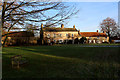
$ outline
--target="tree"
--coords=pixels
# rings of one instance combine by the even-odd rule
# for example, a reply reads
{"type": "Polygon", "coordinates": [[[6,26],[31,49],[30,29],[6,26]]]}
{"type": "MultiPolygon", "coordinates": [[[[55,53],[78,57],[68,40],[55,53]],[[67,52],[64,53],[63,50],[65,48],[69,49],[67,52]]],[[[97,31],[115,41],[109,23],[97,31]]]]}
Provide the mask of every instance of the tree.
{"type": "Polygon", "coordinates": [[[117,24],[113,31],[112,30],[111,36],[113,37],[117,36],[116,37],[120,38],[120,28],[118,24],[117,24]]]}
{"type": "Polygon", "coordinates": [[[2,24],[2,28],[6,29],[7,34],[2,34],[2,38],[3,36],[7,36],[6,37],[3,44],[4,45],[7,38],[8,33],[9,35],[10,30],[14,29],[14,27],[20,28],[21,26],[22,30],[23,28],[24,30],[23,25],[25,25],[26,23],[29,24],[35,25],[33,24],[38,23],[38,26],[40,22],[41,23],[50,21],[53,23],[49,25],[59,24],[64,21],[69,19],[72,15],[77,13],[78,11],[75,10],[75,7],[71,6],[71,7],[65,5],[65,3],[59,2],[53,2],[46,0],[46,3],[45,1],[43,2],[19,2],[15,1],[11,2],[10,1],[4,2],[0,2],[0,6],[2,6],[2,14],[1,18],[2,24]],[[5,26],[5,24],[8,24],[9,22],[10,26],[5,26]],[[53,13],[54,11],[54,15],[53,13]]]}
{"type": "Polygon", "coordinates": [[[87,40],[86,37],[82,37],[80,40],[80,43],[85,44],[83,43],[87,40]]]}
{"type": "Polygon", "coordinates": [[[52,25],[51,26],[52,22],[45,22],[47,23],[43,26],[46,27],[55,27],[58,26],[54,24],[52,25]]]}
{"type": "Polygon", "coordinates": [[[109,37],[109,42],[111,42],[111,38],[112,34],[116,28],[116,24],[115,20],[109,17],[105,18],[107,19],[104,19],[100,25],[101,31],[102,31],[106,32],[109,37]]]}

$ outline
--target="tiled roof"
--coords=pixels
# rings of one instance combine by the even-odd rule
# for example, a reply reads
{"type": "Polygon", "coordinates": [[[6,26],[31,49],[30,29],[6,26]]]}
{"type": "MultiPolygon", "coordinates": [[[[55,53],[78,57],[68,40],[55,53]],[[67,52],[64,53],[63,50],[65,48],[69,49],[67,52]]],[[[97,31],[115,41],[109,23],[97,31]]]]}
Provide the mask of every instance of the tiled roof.
{"type": "Polygon", "coordinates": [[[80,32],[80,35],[86,37],[106,37],[108,36],[104,33],[94,32],[80,32]]]}
{"type": "MultiPolygon", "coordinates": [[[[31,32],[24,31],[20,31],[18,32],[9,32],[8,37],[34,37],[34,34],[31,32]]],[[[7,33],[8,32],[4,33],[7,34],[7,33]]]]}
{"type": "Polygon", "coordinates": [[[77,31],[77,29],[75,28],[43,28],[43,31],[55,32],[64,31],[77,31]]]}

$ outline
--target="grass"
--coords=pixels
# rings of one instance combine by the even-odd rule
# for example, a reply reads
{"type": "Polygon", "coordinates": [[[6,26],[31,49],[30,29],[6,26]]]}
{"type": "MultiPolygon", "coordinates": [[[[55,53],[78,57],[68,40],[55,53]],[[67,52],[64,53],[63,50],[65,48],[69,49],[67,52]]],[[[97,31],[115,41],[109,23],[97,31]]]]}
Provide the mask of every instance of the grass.
{"type": "MultiPolygon", "coordinates": [[[[77,45],[79,44],[74,44],[74,46],[119,46],[120,44],[120,43],[109,43],[111,44],[105,43],[100,44],[92,43],[88,44],[84,43],[86,44],[81,44],[77,45]]],[[[56,46],[60,45],[65,46],[73,46],[73,44],[55,44],[56,46]]]]}
{"type": "Polygon", "coordinates": [[[4,47],[2,51],[3,63],[3,74],[2,72],[3,78],[120,78],[120,56],[119,52],[120,52],[119,47],[115,48],[109,47],[80,47],[68,46],[70,47],[62,46],[33,46],[29,47],[4,47]],[[11,67],[11,62],[10,57],[11,57],[19,54],[27,58],[29,61],[28,65],[23,66],[22,65],[20,69],[15,69],[11,67]]]}

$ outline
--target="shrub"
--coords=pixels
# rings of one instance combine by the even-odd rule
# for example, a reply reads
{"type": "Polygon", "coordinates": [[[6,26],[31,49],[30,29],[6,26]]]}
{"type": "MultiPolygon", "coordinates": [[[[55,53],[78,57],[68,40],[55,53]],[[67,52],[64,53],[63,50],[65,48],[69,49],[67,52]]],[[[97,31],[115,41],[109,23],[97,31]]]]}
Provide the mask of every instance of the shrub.
{"type": "Polygon", "coordinates": [[[68,40],[67,44],[72,44],[72,40],[68,40]]]}
{"type": "Polygon", "coordinates": [[[74,41],[74,44],[78,44],[80,41],[77,37],[74,41]]]}
{"type": "Polygon", "coordinates": [[[83,37],[80,39],[80,43],[84,44],[87,39],[85,38],[87,37],[83,37]]]}

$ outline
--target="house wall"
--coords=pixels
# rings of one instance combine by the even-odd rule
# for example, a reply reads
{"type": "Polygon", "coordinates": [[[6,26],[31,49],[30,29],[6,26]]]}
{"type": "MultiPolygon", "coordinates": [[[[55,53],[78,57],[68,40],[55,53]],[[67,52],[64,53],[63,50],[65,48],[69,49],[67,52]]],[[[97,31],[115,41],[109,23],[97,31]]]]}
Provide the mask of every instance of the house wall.
{"type": "MultiPolygon", "coordinates": [[[[56,41],[63,40],[63,41],[67,39],[67,40],[71,40],[77,38],[78,34],[78,31],[66,31],[64,32],[45,32],[43,33],[44,37],[44,39],[47,38],[45,39],[50,40],[50,42],[56,40],[56,41]],[[68,34],[68,36],[65,35],[68,34]],[[60,35],[61,33],[61,37],[60,35]],[[73,37],[72,35],[73,33],[73,37]],[[54,36],[54,34],[55,34],[55,35],[54,36]],[[51,36],[48,36],[49,35],[51,36]]],[[[47,42],[49,43],[49,41],[47,42]]]]}
{"type": "Polygon", "coordinates": [[[100,43],[105,42],[109,42],[109,37],[86,37],[87,39],[87,43],[100,43]],[[91,41],[90,42],[90,40],[91,40],[91,41]]]}
{"type": "MultiPolygon", "coordinates": [[[[34,37],[8,37],[7,42],[6,40],[6,45],[12,45],[16,44],[18,40],[21,42],[25,42],[29,44],[37,44],[37,39],[34,37]]],[[[1,43],[3,44],[3,40],[4,42],[5,37],[2,37],[1,43]]]]}
{"type": "MultiPolygon", "coordinates": [[[[43,33],[44,37],[45,40],[46,38],[46,42],[49,43],[50,43],[50,42],[55,40],[56,42],[60,40],[64,41],[65,40],[71,40],[77,38],[80,38],[78,39],[82,38],[82,36],[80,37],[81,36],[78,37],[78,31],[68,31],[66,32],[45,32],[43,33]],[[66,34],[69,34],[69,37],[66,36],[66,34]],[[72,38],[72,33],[74,35],[72,38]],[[62,36],[59,35],[60,33],[61,35],[62,36]],[[49,37],[48,35],[49,33],[49,37]],[[54,34],[55,34],[55,35],[54,36],[54,34]]],[[[87,39],[87,41],[85,42],[90,43],[96,43],[109,42],[109,37],[86,37],[87,39]]]]}

